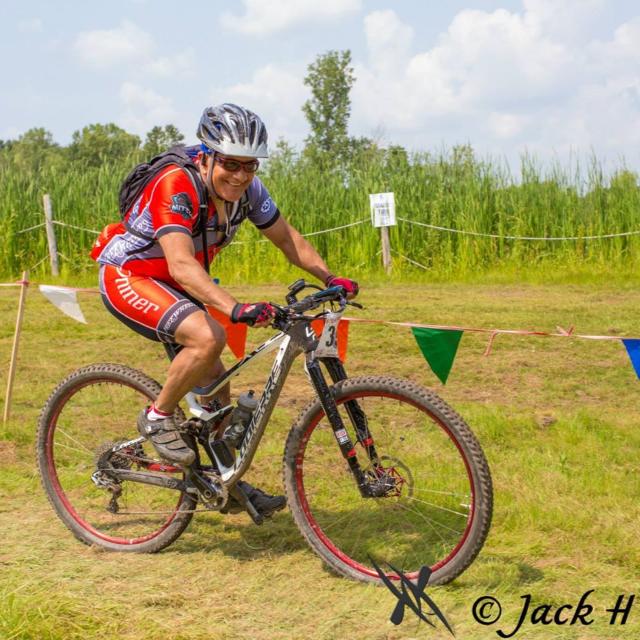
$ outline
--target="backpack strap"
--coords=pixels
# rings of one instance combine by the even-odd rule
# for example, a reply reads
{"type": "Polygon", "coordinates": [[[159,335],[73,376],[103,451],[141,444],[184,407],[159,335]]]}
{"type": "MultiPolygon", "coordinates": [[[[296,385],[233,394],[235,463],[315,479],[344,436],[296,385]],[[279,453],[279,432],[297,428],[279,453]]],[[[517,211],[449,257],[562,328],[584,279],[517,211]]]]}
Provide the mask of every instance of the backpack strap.
{"type": "Polygon", "coordinates": [[[206,186],[203,182],[198,172],[194,171],[195,175],[186,167],[184,168],[190,177],[198,195],[199,202],[198,211],[198,220],[201,236],[202,234],[203,256],[203,265],[208,275],[210,271],[210,266],[208,252],[207,230],[208,214],[208,192],[206,186]]]}
{"type": "Polygon", "coordinates": [[[189,177],[196,191],[199,201],[197,225],[202,236],[203,244],[203,260],[205,270],[209,273],[209,262],[206,229],[208,214],[208,191],[191,156],[187,152],[183,146],[178,145],[156,156],[148,163],[144,163],[135,167],[124,181],[119,194],[119,202],[122,219],[126,230],[133,235],[148,242],[142,247],[128,251],[127,255],[143,252],[151,248],[157,242],[154,238],[134,229],[125,216],[126,212],[131,208],[138,199],[149,182],[161,171],[168,166],[174,164],[182,168],[189,177]]]}

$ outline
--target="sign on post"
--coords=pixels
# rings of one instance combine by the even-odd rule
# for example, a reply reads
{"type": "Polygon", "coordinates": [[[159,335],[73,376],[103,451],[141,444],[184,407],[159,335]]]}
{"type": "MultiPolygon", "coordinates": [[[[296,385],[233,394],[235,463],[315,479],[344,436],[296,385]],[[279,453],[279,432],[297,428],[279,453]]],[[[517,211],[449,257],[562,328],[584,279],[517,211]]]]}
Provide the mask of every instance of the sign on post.
{"type": "Polygon", "coordinates": [[[380,228],[381,234],[382,257],[384,268],[388,274],[391,270],[391,255],[388,226],[396,226],[395,205],[394,192],[386,192],[388,193],[370,194],[370,204],[372,221],[373,227],[380,228]]]}
{"type": "Polygon", "coordinates": [[[379,227],[396,226],[395,205],[394,192],[385,193],[370,194],[370,206],[373,226],[377,228],[379,227]]]}

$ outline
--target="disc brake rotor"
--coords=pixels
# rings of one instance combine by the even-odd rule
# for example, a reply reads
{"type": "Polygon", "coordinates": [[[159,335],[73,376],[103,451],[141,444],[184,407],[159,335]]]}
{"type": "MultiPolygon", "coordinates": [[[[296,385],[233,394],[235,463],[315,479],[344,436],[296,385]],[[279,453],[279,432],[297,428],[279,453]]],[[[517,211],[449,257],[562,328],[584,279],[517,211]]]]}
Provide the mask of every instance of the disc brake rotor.
{"type": "Polygon", "coordinates": [[[381,455],[376,462],[372,462],[364,469],[364,473],[371,478],[371,482],[380,485],[384,485],[384,497],[398,497],[402,495],[409,497],[413,495],[414,480],[411,472],[408,466],[400,460],[391,456],[381,455]]]}

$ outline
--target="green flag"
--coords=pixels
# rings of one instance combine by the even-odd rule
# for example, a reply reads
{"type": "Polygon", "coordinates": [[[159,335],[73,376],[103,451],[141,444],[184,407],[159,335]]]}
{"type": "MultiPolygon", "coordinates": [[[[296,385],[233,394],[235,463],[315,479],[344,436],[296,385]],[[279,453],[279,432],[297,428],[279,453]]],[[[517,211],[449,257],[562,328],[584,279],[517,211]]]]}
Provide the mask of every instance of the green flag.
{"type": "Polygon", "coordinates": [[[433,371],[443,384],[445,384],[452,367],[457,350],[463,331],[457,330],[447,330],[412,327],[412,332],[423,355],[433,371]]]}

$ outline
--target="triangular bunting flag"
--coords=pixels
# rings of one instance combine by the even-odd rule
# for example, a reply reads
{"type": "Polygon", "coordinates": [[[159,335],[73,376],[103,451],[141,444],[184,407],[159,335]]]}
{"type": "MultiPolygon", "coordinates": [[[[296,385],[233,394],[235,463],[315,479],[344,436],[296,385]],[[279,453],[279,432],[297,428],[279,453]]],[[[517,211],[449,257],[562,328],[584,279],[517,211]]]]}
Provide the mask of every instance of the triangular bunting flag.
{"type": "Polygon", "coordinates": [[[232,323],[230,318],[226,315],[210,306],[206,306],[207,311],[216,321],[220,323],[225,330],[227,337],[227,344],[235,356],[239,359],[243,358],[245,354],[246,339],[248,326],[243,323],[232,323]]]}
{"type": "Polygon", "coordinates": [[[640,339],[623,339],[622,341],[626,349],[637,376],[640,378],[640,339]]]}
{"type": "Polygon", "coordinates": [[[412,327],[412,332],[421,351],[435,375],[445,384],[451,370],[463,331],[457,330],[449,330],[433,329],[412,327]]]}
{"type": "MultiPolygon", "coordinates": [[[[340,320],[338,326],[337,335],[338,357],[343,363],[346,361],[348,340],[349,324],[349,320],[340,320]]],[[[324,326],[325,320],[321,318],[316,320],[312,321],[311,326],[317,337],[321,336],[324,326]]]]}
{"type": "Polygon", "coordinates": [[[39,289],[50,302],[65,314],[77,321],[82,323],[87,324],[86,320],[77,301],[76,291],[70,288],[47,285],[39,285],[39,289]]]}

